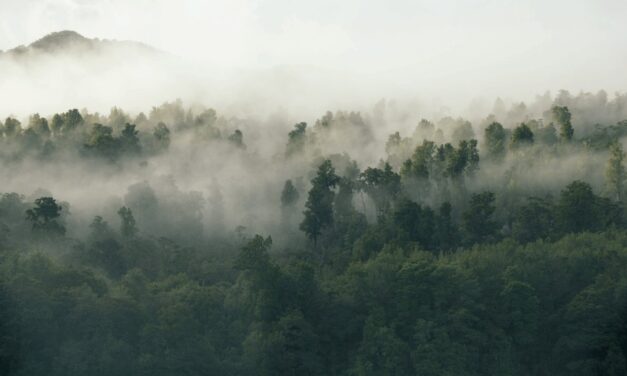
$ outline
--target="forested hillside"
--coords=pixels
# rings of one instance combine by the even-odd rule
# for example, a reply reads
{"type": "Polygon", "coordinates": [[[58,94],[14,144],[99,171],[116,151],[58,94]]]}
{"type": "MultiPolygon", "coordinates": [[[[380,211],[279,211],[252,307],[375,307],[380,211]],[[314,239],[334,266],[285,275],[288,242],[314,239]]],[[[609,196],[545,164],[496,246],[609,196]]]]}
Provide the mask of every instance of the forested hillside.
{"type": "Polygon", "coordinates": [[[627,95],[560,93],[554,98],[547,94],[529,104],[496,102],[492,111],[473,120],[446,114],[425,118],[389,100],[364,111],[330,111],[311,121],[294,123],[281,114],[265,118],[225,116],[212,109],[172,102],[135,115],[114,107],[108,115],[75,109],[55,114],[34,114],[25,120],[9,115],[0,125],[0,375],[586,375],[627,375],[627,233],[624,138],[627,134],[627,95]]]}

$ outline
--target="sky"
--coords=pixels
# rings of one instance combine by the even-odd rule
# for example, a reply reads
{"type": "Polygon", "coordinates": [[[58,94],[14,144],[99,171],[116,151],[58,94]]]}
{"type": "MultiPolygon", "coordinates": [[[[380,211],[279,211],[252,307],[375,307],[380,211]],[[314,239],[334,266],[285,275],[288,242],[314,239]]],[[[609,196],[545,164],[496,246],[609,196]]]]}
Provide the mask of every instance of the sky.
{"type": "Polygon", "coordinates": [[[194,62],[198,68],[209,71],[232,70],[261,70],[279,66],[303,66],[353,75],[355,79],[370,82],[371,87],[399,93],[423,92],[443,97],[459,95],[469,98],[479,96],[529,97],[550,90],[623,92],[627,86],[627,0],[498,0],[463,0],[459,1],[429,0],[342,0],[295,1],[288,0],[0,0],[0,50],[31,42],[52,31],[72,29],[88,37],[140,41],[194,62]]]}

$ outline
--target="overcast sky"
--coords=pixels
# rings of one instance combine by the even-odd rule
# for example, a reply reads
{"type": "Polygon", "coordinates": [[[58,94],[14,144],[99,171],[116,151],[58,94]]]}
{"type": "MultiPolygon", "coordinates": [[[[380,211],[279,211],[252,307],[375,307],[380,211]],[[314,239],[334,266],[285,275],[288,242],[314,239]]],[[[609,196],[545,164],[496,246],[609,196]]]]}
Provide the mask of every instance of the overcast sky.
{"type": "Polygon", "coordinates": [[[524,96],[557,89],[625,91],[627,84],[627,0],[497,0],[446,1],[442,0],[341,0],[295,1],[291,0],[0,0],[0,50],[28,43],[52,31],[71,29],[90,37],[141,41],[184,58],[200,62],[209,70],[224,67],[259,69],[282,65],[307,65],[350,72],[382,82],[394,83],[401,89],[419,88],[441,93],[460,91],[471,94],[524,96]]]}

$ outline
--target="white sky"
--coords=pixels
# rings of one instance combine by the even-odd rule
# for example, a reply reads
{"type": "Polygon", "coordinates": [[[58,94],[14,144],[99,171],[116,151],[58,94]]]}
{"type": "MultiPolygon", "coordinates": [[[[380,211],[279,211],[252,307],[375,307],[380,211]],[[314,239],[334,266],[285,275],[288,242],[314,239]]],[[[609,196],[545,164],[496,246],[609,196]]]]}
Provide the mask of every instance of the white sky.
{"type": "Polygon", "coordinates": [[[52,31],[71,29],[89,37],[140,41],[199,63],[208,70],[229,67],[248,69],[262,69],[280,65],[306,65],[349,72],[408,91],[420,89],[444,96],[455,92],[470,96],[482,95],[529,96],[549,90],[567,89],[572,91],[605,89],[611,92],[627,89],[627,0],[467,0],[463,1],[425,0],[317,0],[313,1],[273,0],[0,0],[0,49],[8,49],[20,44],[27,44],[52,31]]]}

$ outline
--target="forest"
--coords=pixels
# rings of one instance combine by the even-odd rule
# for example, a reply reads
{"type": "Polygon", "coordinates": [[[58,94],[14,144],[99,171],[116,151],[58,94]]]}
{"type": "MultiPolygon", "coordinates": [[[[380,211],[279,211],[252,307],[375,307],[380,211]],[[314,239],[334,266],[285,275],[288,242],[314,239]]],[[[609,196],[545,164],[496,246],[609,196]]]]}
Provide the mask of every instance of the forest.
{"type": "Polygon", "coordinates": [[[461,117],[439,110],[428,113],[387,99],[360,111],[329,111],[312,120],[291,121],[292,116],[279,113],[266,117],[236,116],[176,100],[135,115],[115,107],[107,115],[80,109],[20,118],[5,112],[0,127],[0,375],[120,375],[623,375],[627,374],[627,194],[624,143],[627,136],[627,95],[560,91],[557,95],[543,94],[530,103],[496,100],[490,113],[461,117]]]}

